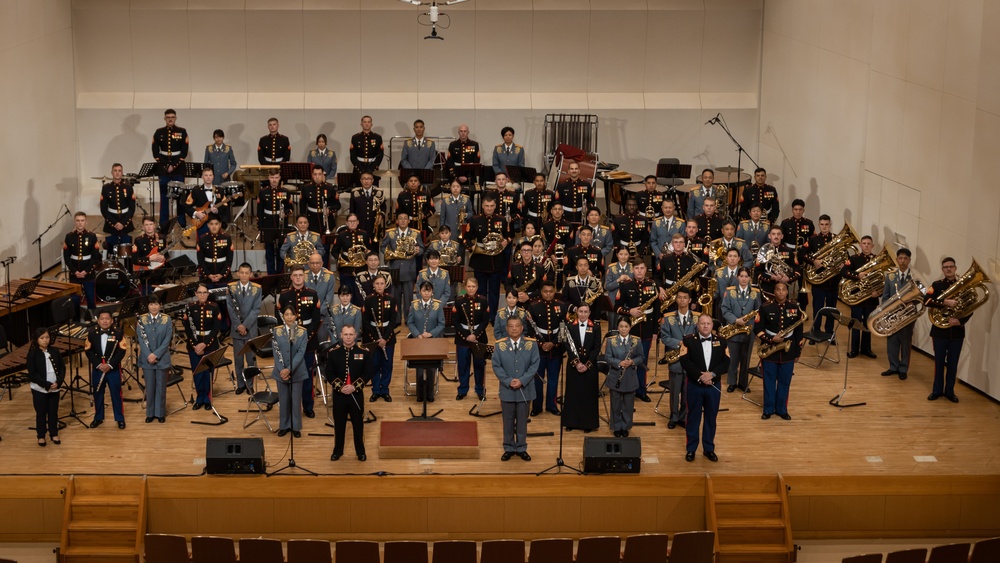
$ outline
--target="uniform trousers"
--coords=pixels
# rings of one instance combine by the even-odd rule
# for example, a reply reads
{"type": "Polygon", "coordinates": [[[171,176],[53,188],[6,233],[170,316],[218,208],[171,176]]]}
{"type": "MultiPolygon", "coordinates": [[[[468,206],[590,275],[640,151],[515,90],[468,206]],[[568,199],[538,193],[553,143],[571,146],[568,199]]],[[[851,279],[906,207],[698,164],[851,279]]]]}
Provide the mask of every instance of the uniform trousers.
{"type": "Polygon", "coordinates": [[[237,354],[247,343],[252,335],[248,332],[246,336],[239,335],[238,331],[232,334],[232,346],[234,353],[234,365],[236,373],[236,389],[245,389],[246,387],[243,377],[243,372],[246,367],[256,366],[256,358],[252,351],[249,351],[243,355],[237,354]]]}
{"type": "Polygon", "coordinates": [[[693,452],[697,450],[699,439],[698,435],[700,426],[702,431],[701,442],[704,454],[715,452],[714,438],[716,431],[716,423],[721,397],[720,386],[716,384],[708,385],[697,383],[691,383],[689,379],[685,379],[685,392],[687,404],[686,439],[686,452],[693,452]],[[704,413],[704,422],[702,427],[702,417],[704,413]]]}
{"type": "Polygon", "coordinates": [[[780,363],[768,361],[762,361],[762,373],[764,391],[763,414],[767,415],[776,414],[780,415],[787,414],[787,407],[790,385],[793,374],[794,361],[780,363]]]}
{"type": "Polygon", "coordinates": [[[374,373],[372,379],[372,393],[378,395],[389,394],[390,385],[392,376],[392,371],[394,348],[394,343],[388,343],[383,350],[377,346],[373,347],[374,361],[374,373]]]}
{"type": "Polygon", "coordinates": [[[544,408],[549,411],[554,411],[558,409],[556,398],[558,393],[559,381],[559,376],[562,365],[562,360],[561,356],[550,357],[540,356],[539,371],[534,379],[534,383],[536,392],[536,397],[533,402],[532,410],[537,411],[541,411],[543,406],[543,396],[544,398],[544,408]],[[546,381],[543,386],[543,379],[546,381]]]}
{"type": "Polygon", "coordinates": [[[641,344],[643,349],[643,362],[639,365],[637,365],[637,375],[639,382],[639,387],[636,392],[636,396],[641,397],[645,397],[647,393],[647,368],[645,367],[648,362],[648,360],[652,339],[650,338],[641,340],[641,344]]]}
{"type": "Polygon", "coordinates": [[[277,240],[264,244],[265,257],[266,267],[268,275],[273,275],[282,273],[284,264],[277,247],[279,246],[279,241],[277,240]]]}
{"type": "Polygon", "coordinates": [[[912,346],[913,324],[912,324],[887,337],[887,354],[889,358],[889,369],[900,374],[907,374],[908,370],[912,346]]]}
{"type": "Polygon", "coordinates": [[[748,372],[751,355],[752,345],[752,339],[749,335],[741,336],[745,339],[742,341],[734,341],[736,337],[727,341],[727,346],[731,360],[729,366],[727,377],[727,385],[738,385],[740,389],[746,390],[748,383],[748,372]]]}
{"type": "MultiPolygon", "coordinates": [[[[160,199],[159,212],[159,223],[161,230],[165,228],[170,218],[170,201],[167,196],[168,190],[168,183],[172,181],[184,182],[184,165],[179,165],[173,173],[168,173],[164,170],[159,176],[159,195],[160,199]]],[[[186,219],[184,213],[179,213],[177,223],[182,227],[186,226],[186,219]]]]}
{"type": "Polygon", "coordinates": [[[302,383],[301,396],[301,403],[303,411],[308,412],[313,411],[315,406],[314,391],[313,372],[316,362],[315,351],[306,350],[304,359],[308,376],[302,383]]]}
{"type": "Polygon", "coordinates": [[[677,423],[685,423],[687,415],[686,384],[685,385],[686,376],[683,372],[670,370],[669,375],[669,383],[670,421],[677,423]]]}
{"type": "MultiPolygon", "coordinates": [[[[196,393],[195,404],[201,404],[210,405],[212,400],[212,370],[210,369],[195,373],[193,377],[196,393]]],[[[189,348],[188,352],[191,368],[192,370],[196,368],[203,357],[216,349],[213,347],[206,347],[203,355],[199,355],[194,352],[193,348],[189,348]]]]}
{"type": "Polygon", "coordinates": [[[279,378],[277,385],[279,396],[279,430],[301,430],[302,424],[302,411],[301,407],[302,395],[302,383],[293,381],[281,381],[279,378]]]}
{"type": "Polygon", "coordinates": [[[457,345],[456,350],[457,370],[459,381],[457,393],[463,395],[468,394],[470,386],[469,382],[470,376],[470,363],[475,379],[475,391],[477,395],[485,395],[485,359],[475,357],[470,346],[457,345]]]}
{"type": "Polygon", "coordinates": [[[166,385],[168,377],[169,368],[143,368],[143,373],[145,381],[146,417],[162,418],[166,416],[165,408],[166,398],[166,385]]]}
{"type": "Polygon", "coordinates": [[[630,430],[633,424],[633,417],[635,394],[634,392],[621,392],[614,390],[613,385],[610,391],[611,407],[611,414],[610,429],[614,432],[630,430]]]}
{"type": "MultiPolygon", "coordinates": [[[[813,301],[813,331],[819,331],[821,320],[819,316],[819,312],[822,308],[829,307],[837,308],[838,292],[834,289],[822,289],[813,287],[812,291],[813,301]]],[[[831,317],[827,317],[823,324],[822,331],[826,333],[834,333],[835,320],[831,317]]]]}
{"type": "Polygon", "coordinates": [[[360,456],[365,454],[363,408],[364,397],[362,390],[356,390],[352,395],[346,395],[338,391],[333,391],[332,400],[335,435],[334,455],[343,455],[346,435],[346,425],[349,418],[352,426],[355,453],[360,456]]]}
{"type": "MultiPolygon", "coordinates": [[[[871,353],[871,332],[866,331],[852,330],[850,352],[859,353],[871,353]]],[[[860,320],[866,324],[869,316],[873,312],[877,305],[877,301],[873,299],[869,299],[859,305],[851,306],[851,314],[852,318],[860,320]]]]}
{"type": "Polygon", "coordinates": [[[488,319],[492,322],[495,318],[498,309],[501,290],[501,283],[503,276],[500,271],[494,272],[486,272],[474,271],[475,278],[479,284],[477,294],[487,297],[488,309],[488,319]]]}
{"type": "Polygon", "coordinates": [[[60,392],[42,392],[32,389],[32,401],[36,416],[35,421],[36,436],[40,440],[45,438],[47,432],[53,438],[58,437],[58,411],[60,392]]]}
{"type": "Polygon", "coordinates": [[[958,366],[964,339],[933,338],[933,344],[935,355],[935,371],[932,390],[934,394],[949,396],[954,394],[954,390],[958,366]]]}
{"type": "Polygon", "coordinates": [[[408,319],[408,315],[414,292],[414,286],[415,282],[412,280],[407,281],[400,281],[397,285],[395,282],[393,286],[394,295],[398,304],[402,319],[408,319]]]}
{"type": "Polygon", "coordinates": [[[524,401],[501,401],[501,410],[503,422],[503,448],[505,452],[512,453],[526,452],[527,445],[526,443],[528,411],[528,403],[524,401]]]}
{"type": "MultiPolygon", "coordinates": [[[[434,401],[434,389],[435,377],[439,368],[425,367],[415,367],[415,374],[416,400],[421,403],[426,399],[430,401],[434,401]]],[[[468,388],[468,372],[466,372],[466,391],[468,388]]]]}
{"type": "Polygon", "coordinates": [[[104,374],[98,369],[93,369],[91,379],[95,412],[94,421],[103,421],[105,417],[104,409],[105,405],[104,398],[104,391],[106,387],[110,389],[114,420],[118,422],[124,422],[122,391],[122,382],[120,369],[114,369],[104,374]],[[103,383],[101,380],[103,374],[104,376],[103,383]]]}

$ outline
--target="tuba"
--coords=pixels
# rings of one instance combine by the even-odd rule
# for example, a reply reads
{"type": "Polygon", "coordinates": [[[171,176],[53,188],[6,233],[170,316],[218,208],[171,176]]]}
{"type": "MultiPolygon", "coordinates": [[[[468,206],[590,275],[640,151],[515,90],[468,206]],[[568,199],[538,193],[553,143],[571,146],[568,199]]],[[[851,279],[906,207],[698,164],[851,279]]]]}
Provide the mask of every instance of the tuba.
{"type": "Polygon", "coordinates": [[[872,312],[867,322],[867,326],[872,333],[881,337],[888,337],[915,322],[923,312],[924,307],[923,303],[926,293],[924,286],[917,280],[911,279],[906,285],[902,287],[891,297],[872,312]]]}
{"type": "Polygon", "coordinates": [[[990,293],[985,284],[991,283],[991,279],[985,273],[974,258],[969,269],[948,288],[934,299],[939,303],[946,299],[953,299],[959,302],[955,307],[928,307],[928,314],[932,323],[939,328],[948,328],[948,318],[962,318],[968,316],[976,309],[988,301],[990,293]]]}
{"type": "Polygon", "coordinates": [[[886,247],[883,247],[882,251],[872,260],[860,267],[856,273],[862,278],[857,280],[844,279],[840,281],[838,291],[840,299],[846,304],[852,306],[857,305],[870,298],[873,292],[881,293],[884,287],[885,275],[897,267],[886,247]]]}
{"type": "Polygon", "coordinates": [[[819,285],[838,275],[843,264],[847,262],[851,255],[851,250],[860,240],[849,224],[845,223],[839,234],[811,255],[805,267],[805,277],[812,285],[819,285]],[[813,260],[820,260],[822,265],[817,267],[813,264],[813,260]]]}
{"type": "Polygon", "coordinates": [[[315,245],[307,240],[301,240],[292,247],[285,258],[285,267],[290,268],[296,265],[303,265],[307,264],[311,255],[316,252],[315,245]]]}

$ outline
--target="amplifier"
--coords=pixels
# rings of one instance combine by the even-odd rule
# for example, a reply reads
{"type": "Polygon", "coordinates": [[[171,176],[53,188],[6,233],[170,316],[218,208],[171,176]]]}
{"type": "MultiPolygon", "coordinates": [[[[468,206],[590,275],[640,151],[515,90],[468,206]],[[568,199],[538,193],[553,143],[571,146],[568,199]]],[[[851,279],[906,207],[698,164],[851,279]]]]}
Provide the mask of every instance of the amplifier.
{"type": "Polygon", "coordinates": [[[612,473],[640,473],[641,441],[639,437],[621,438],[584,437],[584,472],[589,474],[612,473]]]}
{"type": "Polygon", "coordinates": [[[264,457],[264,447],[262,438],[207,438],[206,447],[206,470],[208,474],[265,474],[264,457]]]}

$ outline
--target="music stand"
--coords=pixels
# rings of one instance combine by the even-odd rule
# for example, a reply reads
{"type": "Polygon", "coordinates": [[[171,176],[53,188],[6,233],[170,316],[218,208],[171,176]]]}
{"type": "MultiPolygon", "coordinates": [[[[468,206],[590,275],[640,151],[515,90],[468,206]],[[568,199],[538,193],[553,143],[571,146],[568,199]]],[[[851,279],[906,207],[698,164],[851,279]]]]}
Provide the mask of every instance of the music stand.
{"type": "MultiPolygon", "coordinates": [[[[434,377],[443,366],[443,360],[447,358],[449,351],[454,345],[446,338],[426,339],[413,339],[407,338],[399,341],[400,349],[400,358],[409,362],[411,367],[424,369],[425,377],[434,377]]],[[[427,414],[428,393],[425,392],[421,415],[416,415],[410,407],[411,418],[407,421],[441,421],[437,417],[444,409],[440,409],[430,415],[427,414]]],[[[431,392],[433,395],[433,385],[431,392]]]]}
{"type": "MultiPolygon", "coordinates": [[[[223,356],[228,349],[230,345],[222,345],[219,349],[208,354],[202,357],[196,368],[192,368],[192,374],[204,371],[211,371],[210,377],[214,376],[214,372],[217,367],[223,360],[223,356]]],[[[224,417],[216,410],[214,400],[211,406],[212,413],[218,418],[218,422],[191,421],[192,424],[209,425],[219,426],[228,422],[228,418],[224,417]]]]}
{"type": "MultiPolygon", "coordinates": [[[[456,164],[452,169],[452,174],[455,179],[462,177],[466,177],[470,186],[473,186],[483,178],[483,165],[480,163],[472,163],[468,164],[456,164]]],[[[476,194],[474,193],[470,187],[470,193],[476,194]]]]}
{"type": "MultiPolygon", "coordinates": [[[[846,408],[866,405],[867,403],[863,402],[848,404],[842,404],[841,402],[847,391],[848,367],[850,359],[850,355],[845,355],[844,366],[844,377],[843,388],[840,394],[836,396],[829,401],[829,405],[839,408],[846,408]]],[[[847,327],[850,330],[857,330],[863,332],[870,332],[865,323],[860,320],[845,316],[835,311],[831,316],[839,325],[847,327]]]]}
{"type": "MultiPolygon", "coordinates": [[[[535,168],[524,166],[518,166],[508,165],[506,169],[508,177],[512,183],[517,183],[523,185],[528,184],[532,184],[537,173],[535,168]]],[[[522,187],[522,192],[524,191],[522,187]]]]}
{"type": "Polygon", "coordinates": [[[275,296],[280,293],[287,283],[290,283],[290,274],[273,274],[252,279],[261,286],[262,295],[270,295],[275,296]]]}
{"type": "Polygon", "coordinates": [[[203,170],[209,166],[200,162],[196,162],[184,161],[184,173],[186,178],[200,178],[203,170]]]}
{"type": "Polygon", "coordinates": [[[399,168],[400,171],[398,179],[400,187],[404,189],[408,178],[412,175],[418,176],[422,186],[428,186],[434,184],[434,169],[399,168]]]}
{"type": "MultiPolygon", "coordinates": [[[[486,418],[498,415],[503,412],[500,410],[483,415],[483,409],[487,395],[485,378],[484,380],[484,392],[480,401],[473,405],[468,414],[475,417],[486,418]]],[[[475,358],[481,358],[485,361],[491,359],[494,349],[494,345],[478,343],[472,343],[471,346],[472,353],[475,358]]]]}
{"type": "Polygon", "coordinates": [[[284,181],[297,180],[304,182],[311,181],[311,172],[314,164],[306,162],[283,162],[279,163],[281,176],[284,181]]]}

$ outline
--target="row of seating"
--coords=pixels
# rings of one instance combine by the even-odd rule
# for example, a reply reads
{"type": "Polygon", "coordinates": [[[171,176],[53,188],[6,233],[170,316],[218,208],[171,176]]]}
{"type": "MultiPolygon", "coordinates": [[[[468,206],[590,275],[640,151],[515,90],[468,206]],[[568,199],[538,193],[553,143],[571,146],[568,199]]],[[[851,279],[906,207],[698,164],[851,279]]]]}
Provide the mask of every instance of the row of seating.
{"type": "Polygon", "coordinates": [[[227,537],[197,536],[191,537],[191,552],[184,536],[161,534],[147,534],[145,538],[145,563],[342,563],[659,563],[671,561],[687,563],[711,563],[714,559],[714,532],[708,531],[678,532],[668,547],[668,534],[650,534],[630,536],[626,538],[623,552],[621,539],[617,535],[580,538],[574,555],[574,540],[566,538],[539,539],[528,542],[521,540],[490,540],[481,542],[481,553],[476,541],[388,541],[383,544],[384,560],[380,554],[380,543],[373,541],[288,540],[285,544],[287,556],[283,553],[282,541],[277,539],[247,538],[238,540],[239,556],[236,551],[237,542],[227,537]]]}
{"type": "MultiPolygon", "coordinates": [[[[928,555],[928,550],[924,548],[911,549],[892,552],[885,555],[884,563],[995,563],[1000,562],[1000,537],[978,541],[974,544],[966,543],[957,543],[940,545],[931,548],[928,555]]],[[[883,563],[883,553],[873,553],[843,558],[841,563],[883,563]]]]}

